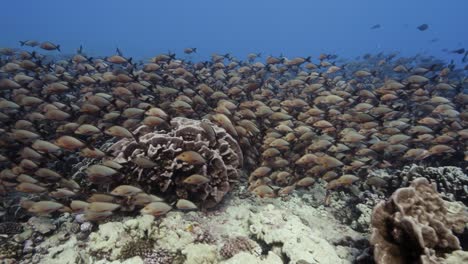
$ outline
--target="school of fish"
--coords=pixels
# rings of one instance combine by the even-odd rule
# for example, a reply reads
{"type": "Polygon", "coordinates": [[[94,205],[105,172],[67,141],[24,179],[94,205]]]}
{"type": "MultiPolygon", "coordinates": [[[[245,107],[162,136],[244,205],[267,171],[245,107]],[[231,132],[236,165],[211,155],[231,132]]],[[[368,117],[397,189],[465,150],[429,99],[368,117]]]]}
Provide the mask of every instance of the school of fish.
{"type": "MultiPolygon", "coordinates": [[[[49,215],[56,212],[85,212],[87,220],[102,220],[123,209],[122,203],[132,203],[142,214],[163,215],[174,208],[190,211],[199,207],[191,201],[182,198],[171,204],[158,196],[143,191],[144,187],[133,184],[106,187],[108,191],[95,191],[122,171],[122,165],[109,160],[110,153],[100,147],[106,142],[123,138],[139,141],[135,128],[145,125],[155,131],[168,129],[171,119],[178,117],[209,121],[227,131],[239,144],[243,153],[243,169],[248,176],[248,190],[261,197],[287,196],[299,188],[306,188],[320,181],[325,182],[329,192],[362,182],[378,187],[385,185],[382,180],[367,177],[369,171],[382,168],[395,169],[410,163],[456,165],[466,170],[468,159],[468,83],[465,72],[452,64],[419,55],[409,58],[400,58],[395,54],[366,55],[353,61],[337,59],[336,55],[322,54],[316,58],[306,57],[287,58],[269,56],[261,63],[260,54],[250,53],[244,61],[227,55],[212,54],[211,60],[196,62],[177,58],[175,54],[160,54],[144,62],[135,62],[120,51],[111,56],[93,58],[85,55],[81,47],[77,54],[59,57],[55,55],[60,49],[60,45],[28,40],[20,44],[41,49],[48,55],[11,48],[0,48],[0,59],[0,195],[7,196],[18,191],[26,194],[19,202],[23,209],[38,215],[49,215]],[[71,166],[85,159],[97,161],[84,171],[91,183],[72,177],[71,166]]],[[[210,161],[193,151],[184,151],[174,159],[201,166],[210,161]]],[[[208,183],[207,175],[194,174],[184,179],[183,184],[198,185],[208,183]]],[[[159,165],[147,158],[137,158],[132,163],[149,170],[159,165]]],[[[209,138],[211,127],[202,121],[201,125],[209,138]]],[[[196,48],[186,48],[184,54],[196,53],[196,48]]]]}

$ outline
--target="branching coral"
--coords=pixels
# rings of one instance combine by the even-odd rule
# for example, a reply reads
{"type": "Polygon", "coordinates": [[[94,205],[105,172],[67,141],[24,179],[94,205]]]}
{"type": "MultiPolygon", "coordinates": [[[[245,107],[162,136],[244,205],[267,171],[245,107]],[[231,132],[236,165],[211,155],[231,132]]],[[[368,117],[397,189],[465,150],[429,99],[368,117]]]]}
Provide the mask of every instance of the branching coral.
{"type": "Polygon", "coordinates": [[[374,247],[374,258],[377,263],[412,263],[416,261],[423,263],[430,263],[437,262],[443,253],[461,249],[459,241],[454,233],[462,233],[468,220],[468,216],[463,206],[455,206],[443,200],[433,185],[425,178],[416,178],[409,187],[401,188],[394,192],[388,201],[379,203],[374,209],[372,217],[372,229],[371,243],[374,247]]]}

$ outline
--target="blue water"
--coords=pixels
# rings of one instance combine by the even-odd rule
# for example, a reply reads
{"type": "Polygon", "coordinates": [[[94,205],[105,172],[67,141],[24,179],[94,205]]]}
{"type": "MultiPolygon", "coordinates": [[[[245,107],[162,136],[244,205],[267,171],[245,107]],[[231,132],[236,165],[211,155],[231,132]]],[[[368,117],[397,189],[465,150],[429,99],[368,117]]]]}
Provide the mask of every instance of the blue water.
{"type": "Polygon", "coordinates": [[[311,55],[314,59],[321,53],[330,53],[349,58],[366,53],[391,52],[397,51],[404,55],[427,54],[446,59],[454,58],[460,60],[462,56],[449,54],[441,49],[468,48],[468,20],[466,16],[468,1],[462,0],[439,1],[433,0],[406,0],[383,1],[373,0],[283,1],[259,0],[221,1],[217,0],[191,1],[158,1],[142,0],[138,1],[108,0],[99,1],[93,0],[70,1],[48,0],[36,1],[16,0],[2,2],[2,18],[0,22],[2,30],[1,47],[19,47],[18,41],[30,39],[41,41],[47,40],[60,44],[63,53],[73,53],[82,44],[87,55],[102,56],[114,54],[116,46],[120,48],[126,56],[143,59],[168,51],[193,60],[206,59],[212,53],[230,53],[241,58],[251,52],[260,52],[265,55],[306,56],[311,55]],[[182,55],[185,47],[198,47],[198,53],[190,56],[182,55]],[[426,22],[430,28],[420,32],[416,27],[426,22]],[[369,29],[376,24],[382,25],[377,29],[369,29]]]}

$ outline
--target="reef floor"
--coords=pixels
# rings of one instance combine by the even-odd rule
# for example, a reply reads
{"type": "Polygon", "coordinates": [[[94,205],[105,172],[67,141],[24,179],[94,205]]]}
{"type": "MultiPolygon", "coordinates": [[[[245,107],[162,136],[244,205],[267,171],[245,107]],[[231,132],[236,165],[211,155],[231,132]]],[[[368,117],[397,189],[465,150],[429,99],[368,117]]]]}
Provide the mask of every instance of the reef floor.
{"type": "MultiPolygon", "coordinates": [[[[173,211],[158,219],[148,215],[132,217],[115,217],[100,225],[81,221],[79,216],[65,215],[57,219],[32,217],[22,233],[15,235],[14,240],[20,243],[23,238],[27,238],[19,263],[115,263],[273,263],[352,263],[367,245],[366,233],[357,232],[334,217],[331,207],[317,206],[317,199],[308,192],[295,194],[283,199],[273,198],[261,198],[232,194],[216,210],[205,212],[197,211],[187,212],[173,211]],[[33,231],[37,236],[28,237],[33,231]]],[[[244,191],[238,190],[238,194],[244,191]]]]}
{"type": "MultiPolygon", "coordinates": [[[[0,263],[45,263],[49,264],[86,263],[145,263],[164,264],[168,263],[183,264],[233,263],[246,264],[254,263],[274,264],[289,263],[296,264],[319,263],[373,263],[371,248],[369,244],[370,231],[370,221],[372,209],[383,197],[376,196],[371,199],[356,201],[349,192],[337,192],[329,197],[326,194],[325,183],[317,184],[310,188],[298,190],[284,198],[258,198],[240,184],[214,209],[209,211],[171,211],[165,215],[157,218],[150,215],[130,216],[115,215],[101,223],[86,222],[82,215],[63,214],[58,217],[31,217],[27,223],[20,224],[12,222],[9,226],[4,223],[0,249],[0,263]]],[[[458,260],[468,259],[466,251],[457,251],[451,254],[458,260]]]]}

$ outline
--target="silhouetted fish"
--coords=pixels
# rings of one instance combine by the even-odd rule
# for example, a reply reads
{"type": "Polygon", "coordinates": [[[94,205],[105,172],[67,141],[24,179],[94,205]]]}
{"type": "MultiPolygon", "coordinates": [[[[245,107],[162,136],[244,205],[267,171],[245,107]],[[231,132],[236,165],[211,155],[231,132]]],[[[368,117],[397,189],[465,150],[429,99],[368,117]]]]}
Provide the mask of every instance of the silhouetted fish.
{"type": "Polygon", "coordinates": [[[374,25],[369,29],[377,29],[381,27],[381,25],[380,24],[376,24],[374,25]]]}
{"type": "Polygon", "coordinates": [[[422,24],[416,28],[419,29],[417,30],[423,31],[427,30],[429,28],[428,24],[422,24]]]}
{"type": "Polygon", "coordinates": [[[463,48],[459,48],[461,49],[452,50],[451,53],[461,54],[465,53],[465,49],[463,48]]]}

